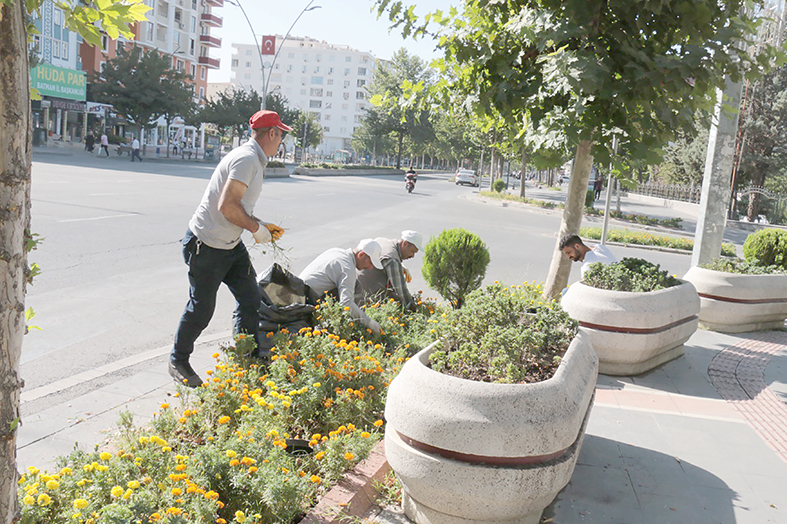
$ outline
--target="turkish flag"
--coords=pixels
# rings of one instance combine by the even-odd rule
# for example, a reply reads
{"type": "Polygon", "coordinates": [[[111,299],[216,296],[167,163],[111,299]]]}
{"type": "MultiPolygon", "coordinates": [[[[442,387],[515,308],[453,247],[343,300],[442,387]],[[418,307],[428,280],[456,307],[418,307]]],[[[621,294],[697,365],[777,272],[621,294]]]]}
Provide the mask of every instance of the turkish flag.
{"type": "Polygon", "coordinates": [[[261,53],[264,55],[275,55],[275,42],[276,38],[275,35],[269,35],[267,36],[263,36],[262,38],[261,53]]]}

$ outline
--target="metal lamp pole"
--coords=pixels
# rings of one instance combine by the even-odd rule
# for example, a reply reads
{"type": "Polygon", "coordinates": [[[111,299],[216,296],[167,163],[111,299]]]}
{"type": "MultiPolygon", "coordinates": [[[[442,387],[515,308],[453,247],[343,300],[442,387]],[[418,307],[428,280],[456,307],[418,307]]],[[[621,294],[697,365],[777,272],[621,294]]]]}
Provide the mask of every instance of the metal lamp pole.
{"type": "MultiPolygon", "coordinates": [[[[260,46],[257,39],[254,29],[246,13],[239,0],[227,0],[227,2],[240,8],[247,22],[252,33],[256,48],[257,48],[260,61],[263,80],[263,85],[265,85],[265,72],[264,61],[260,46]]],[[[261,110],[265,110],[265,98],[263,94],[261,105],[261,110]]]]}

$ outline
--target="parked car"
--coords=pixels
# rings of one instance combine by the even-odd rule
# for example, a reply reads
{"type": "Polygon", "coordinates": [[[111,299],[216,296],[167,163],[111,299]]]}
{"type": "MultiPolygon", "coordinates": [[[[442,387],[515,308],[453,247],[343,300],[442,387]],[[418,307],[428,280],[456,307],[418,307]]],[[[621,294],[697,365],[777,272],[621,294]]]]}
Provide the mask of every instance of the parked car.
{"type": "Polygon", "coordinates": [[[480,184],[480,179],[477,175],[475,171],[471,170],[462,169],[457,172],[455,179],[455,184],[457,185],[461,184],[464,185],[466,184],[472,186],[478,187],[480,184]]]}

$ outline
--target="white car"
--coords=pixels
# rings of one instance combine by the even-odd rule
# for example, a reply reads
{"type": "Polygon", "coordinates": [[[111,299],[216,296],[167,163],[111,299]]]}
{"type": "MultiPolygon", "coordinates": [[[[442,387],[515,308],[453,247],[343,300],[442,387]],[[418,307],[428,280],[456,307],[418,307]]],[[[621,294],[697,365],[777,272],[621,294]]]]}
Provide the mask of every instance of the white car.
{"type": "Polygon", "coordinates": [[[457,173],[455,177],[455,185],[465,184],[477,187],[480,185],[480,178],[476,175],[475,171],[471,170],[461,169],[457,173]]]}

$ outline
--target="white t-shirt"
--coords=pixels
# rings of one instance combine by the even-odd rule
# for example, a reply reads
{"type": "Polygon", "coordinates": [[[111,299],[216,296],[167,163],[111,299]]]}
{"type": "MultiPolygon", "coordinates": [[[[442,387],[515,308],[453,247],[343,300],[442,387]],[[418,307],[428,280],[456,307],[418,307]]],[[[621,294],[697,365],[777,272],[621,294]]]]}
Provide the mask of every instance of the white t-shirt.
{"type": "Polygon", "coordinates": [[[138,140],[138,139],[135,138],[132,142],[131,145],[131,149],[134,150],[140,149],[140,144],[138,140]]]}
{"type": "Polygon", "coordinates": [[[321,254],[304,269],[299,276],[318,296],[322,296],[325,292],[336,289],[338,293],[340,304],[345,307],[349,307],[351,318],[361,320],[363,325],[368,326],[371,320],[355,302],[354,298],[357,275],[357,270],[353,249],[331,248],[321,254]]]}
{"type": "Polygon", "coordinates": [[[264,168],[267,163],[267,157],[257,142],[250,140],[229,153],[219,164],[214,171],[200,203],[189,223],[189,227],[198,239],[206,245],[213,248],[228,250],[238,245],[243,228],[232,223],[218,210],[218,203],[222,190],[229,179],[236,180],[248,187],[241,200],[241,204],[246,213],[251,216],[256,202],[260,195],[264,177],[264,168]]]}
{"type": "Polygon", "coordinates": [[[590,264],[598,262],[605,264],[610,264],[618,261],[617,259],[605,245],[601,244],[596,244],[590,251],[586,253],[581,266],[581,275],[583,279],[584,275],[590,264]]]}

